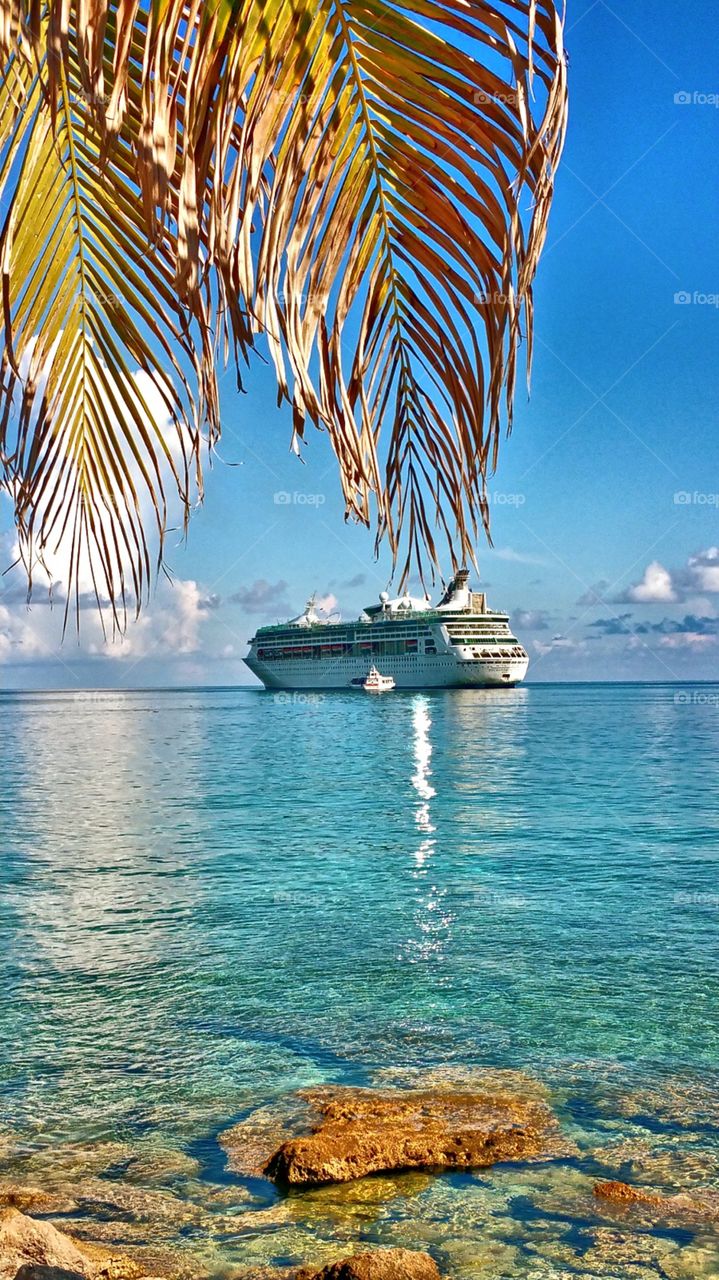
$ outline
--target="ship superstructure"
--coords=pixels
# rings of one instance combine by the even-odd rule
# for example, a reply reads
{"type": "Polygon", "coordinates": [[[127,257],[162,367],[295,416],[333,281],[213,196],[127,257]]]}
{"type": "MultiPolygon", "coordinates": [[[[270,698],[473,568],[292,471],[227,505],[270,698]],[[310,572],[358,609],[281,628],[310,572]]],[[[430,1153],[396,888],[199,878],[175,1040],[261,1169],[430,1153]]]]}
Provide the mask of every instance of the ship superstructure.
{"type": "Polygon", "coordinates": [[[528,655],[509,627],[509,615],[488,609],[485,593],[470,590],[468,572],[460,569],[436,606],[428,598],[418,599],[405,595],[392,600],[384,591],[376,605],[368,606],[357,621],[339,622],[321,619],[312,598],[301,615],[284,623],[259,628],[251,640],[245,663],[267,688],[289,690],[356,689],[373,664],[385,675],[393,677],[397,688],[416,688],[512,686],[524,679],[529,662],[528,655]]]}

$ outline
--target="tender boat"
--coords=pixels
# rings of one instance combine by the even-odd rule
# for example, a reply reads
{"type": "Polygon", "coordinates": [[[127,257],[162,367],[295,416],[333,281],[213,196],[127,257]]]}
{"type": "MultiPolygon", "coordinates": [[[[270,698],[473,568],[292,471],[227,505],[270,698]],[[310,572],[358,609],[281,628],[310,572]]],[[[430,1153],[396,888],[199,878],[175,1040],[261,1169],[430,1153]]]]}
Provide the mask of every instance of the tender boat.
{"type": "Polygon", "coordinates": [[[368,692],[380,692],[394,690],[397,685],[393,677],[381,675],[377,668],[373,665],[367,675],[362,682],[362,688],[368,692]]]}

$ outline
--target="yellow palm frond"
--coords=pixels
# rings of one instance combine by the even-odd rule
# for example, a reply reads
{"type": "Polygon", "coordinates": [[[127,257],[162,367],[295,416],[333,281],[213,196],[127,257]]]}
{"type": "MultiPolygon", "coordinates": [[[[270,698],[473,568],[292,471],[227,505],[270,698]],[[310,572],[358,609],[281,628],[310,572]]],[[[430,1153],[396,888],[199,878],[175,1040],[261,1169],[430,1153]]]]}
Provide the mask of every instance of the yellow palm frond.
{"type": "Polygon", "coordinates": [[[103,589],[114,599],[129,557],[135,600],[146,584],[149,566],[140,487],[150,495],[160,538],[165,527],[163,481],[167,466],[187,503],[186,475],[133,390],[133,367],[143,367],[161,390],[187,457],[198,458],[201,427],[218,432],[214,367],[220,337],[244,354],[255,333],[263,333],[275,363],[280,395],[292,403],[295,440],[303,439],[308,421],[328,432],[339,466],[347,513],[369,524],[375,502],[378,540],[386,536],[405,579],[412,567],[439,560],[438,528],[456,561],[471,554],[479,522],[489,529],[485,485],[511,412],[519,345],[524,335],[531,356],[532,283],[543,242],[566,120],[566,90],[561,21],[553,0],[178,0],[32,4],[0,4],[0,41],[6,59],[0,101],[0,157],[12,198],[2,241],[6,331],[6,431],[11,428],[23,352],[33,371],[29,390],[44,382],[41,411],[25,386],[15,441],[5,445],[21,528],[41,542],[64,527],[78,502],[78,549],[90,540],[102,567],[103,589]],[[115,298],[111,310],[96,301],[107,287],[115,298]],[[29,211],[41,232],[28,230],[29,211]]]}
{"type": "MultiPolygon", "coordinates": [[[[5,124],[2,176],[12,195],[0,236],[5,335],[3,362],[3,451],[6,479],[13,496],[22,551],[31,577],[35,565],[61,545],[69,559],[70,579],[76,586],[81,570],[92,575],[98,598],[107,598],[122,626],[128,596],[137,610],[152,575],[150,520],[160,556],[167,522],[165,483],[171,478],[188,510],[191,464],[197,455],[200,426],[205,422],[213,435],[217,417],[213,362],[202,339],[195,341],[175,289],[176,235],[166,228],[149,252],[145,214],[138,199],[129,111],[124,136],[114,142],[111,166],[102,167],[104,132],[96,126],[93,104],[80,71],[79,42],[74,41],[57,65],[53,97],[47,95],[48,48],[37,68],[16,54],[6,65],[0,96],[0,125],[5,124]],[[146,388],[154,386],[157,393],[150,404],[146,388]],[[194,393],[186,372],[196,373],[194,393]]],[[[139,131],[141,117],[138,96],[134,127],[139,131]]]]}

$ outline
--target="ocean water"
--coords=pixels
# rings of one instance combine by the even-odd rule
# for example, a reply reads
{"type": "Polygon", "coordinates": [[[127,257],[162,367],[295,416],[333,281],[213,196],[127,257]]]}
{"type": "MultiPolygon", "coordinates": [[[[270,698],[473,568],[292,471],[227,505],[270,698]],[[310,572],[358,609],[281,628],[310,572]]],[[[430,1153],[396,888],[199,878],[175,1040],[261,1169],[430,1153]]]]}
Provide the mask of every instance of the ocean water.
{"type": "Polygon", "coordinates": [[[244,1267],[324,1261],[372,1244],[429,1248],[447,1277],[530,1280],[585,1276],[719,1277],[719,1233],[705,1215],[661,1221],[601,1207],[591,1192],[598,1177],[621,1177],[669,1192],[719,1187],[719,685],[539,685],[512,690],[291,696],[244,689],[3,695],[0,891],[0,1181],[46,1189],[58,1198],[48,1214],[78,1234],[140,1252],[156,1249],[192,1274],[241,1275],[244,1267]],[[217,1135],[240,1119],[308,1085],[396,1083],[487,1070],[545,1092],[576,1152],[560,1160],[437,1177],[407,1175],[282,1197],[266,1180],[230,1173],[217,1135]]]}

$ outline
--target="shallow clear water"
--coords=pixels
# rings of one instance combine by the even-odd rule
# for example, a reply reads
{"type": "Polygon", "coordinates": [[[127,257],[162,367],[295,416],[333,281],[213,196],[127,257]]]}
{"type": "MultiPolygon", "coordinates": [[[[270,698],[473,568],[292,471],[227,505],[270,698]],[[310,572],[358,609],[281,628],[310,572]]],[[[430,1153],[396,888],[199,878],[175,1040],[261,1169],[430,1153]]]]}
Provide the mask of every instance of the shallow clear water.
{"type": "Polygon", "coordinates": [[[719,1170],[719,930],[719,689],[708,686],[544,686],[513,690],[391,694],[274,695],[245,690],[9,695],[3,696],[0,969],[0,1102],[3,1125],[14,1132],[0,1176],[53,1187],[90,1176],[164,1189],[176,1196],[162,1235],[151,1216],[127,1209],[124,1234],[105,1212],[104,1236],[137,1246],[161,1238],[220,1274],[227,1266],[321,1260],[361,1241],[431,1247],[447,1275],[506,1277],[601,1275],[719,1276],[716,1227],[666,1228],[601,1216],[590,1194],[598,1171],[673,1189],[711,1183],[719,1170]],[[458,1177],[371,1180],[361,1187],[281,1199],[266,1182],[229,1175],[216,1135],[251,1109],[315,1081],[372,1084],[394,1069],[486,1067],[520,1069],[543,1082],[579,1153],[573,1160],[458,1177]],[[158,1160],[143,1179],[137,1152],[158,1160]],[[616,1254],[623,1232],[634,1257],[616,1254]]]}

